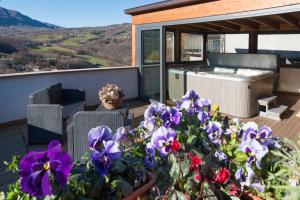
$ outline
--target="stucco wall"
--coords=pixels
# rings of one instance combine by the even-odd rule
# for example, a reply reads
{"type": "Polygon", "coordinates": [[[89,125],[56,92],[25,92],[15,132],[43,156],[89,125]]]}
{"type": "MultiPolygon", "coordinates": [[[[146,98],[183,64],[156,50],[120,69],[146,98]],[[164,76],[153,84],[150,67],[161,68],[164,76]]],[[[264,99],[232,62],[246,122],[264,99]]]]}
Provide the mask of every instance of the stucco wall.
{"type": "Polygon", "coordinates": [[[62,72],[38,73],[24,74],[16,75],[0,76],[0,123],[26,118],[26,109],[28,97],[32,92],[42,88],[44,88],[54,83],[61,82],[64,88],[83,88],[86,92],[86,99],[87,105],[94,105],[99,103],[98,94],[98,90],[107,83],[114,83],[120,86],[124,90],[125,98],[134,98],[138,97],[138,76],[137,68],[131,67],[127,67],[125,68],[97,69],[89,70],[74,70],[62,72]]]}

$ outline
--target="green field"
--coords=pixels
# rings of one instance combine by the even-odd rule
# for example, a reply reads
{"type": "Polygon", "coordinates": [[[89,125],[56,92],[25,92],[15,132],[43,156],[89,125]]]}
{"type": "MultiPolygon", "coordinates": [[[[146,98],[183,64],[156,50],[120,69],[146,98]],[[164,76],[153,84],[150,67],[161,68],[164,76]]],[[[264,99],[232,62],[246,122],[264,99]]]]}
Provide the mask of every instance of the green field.
{"type": "Polygon", "coordinates": [[[89,41],[97,38],[98,36],[95,35],[90,33],[84,33],[79,35],[63,41],[63,44],[71,46],[78,47],[82,44],[83,44],[89,41]]]}
{"type": "Polygon", "coordinates": [[[48,47],[41,46],[37,48],[33,49],[36,51],[45,52],[57,51],[56,52],[66,53],[75,54],[75,51],[67,48],[62,47],[55,45],[54,46],[48,47]]]}
{"type": "Polygon", "coordinates": [[[99,58],[94,56],[86,55],[76,55],[76,57],[83,59],[95,65],[108,66],[108,61],[104,59],[99,58]]]}

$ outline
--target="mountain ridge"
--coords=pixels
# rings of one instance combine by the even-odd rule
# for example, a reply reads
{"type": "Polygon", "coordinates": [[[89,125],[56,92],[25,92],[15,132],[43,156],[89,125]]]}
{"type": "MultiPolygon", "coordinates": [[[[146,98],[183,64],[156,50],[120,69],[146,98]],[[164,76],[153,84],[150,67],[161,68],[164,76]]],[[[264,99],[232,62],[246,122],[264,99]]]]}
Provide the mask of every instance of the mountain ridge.
{"type": "Polygon", "coordinates": [[[25,15],[18,11],[14,10],[7,9],[2,7],[0,7],[0,26],[5,27],[15,26],[34,27],[44,28],[53,29],[61,28],[61,27],[48,23],[39,21],[31,18],[29,16],[25,15]]]}

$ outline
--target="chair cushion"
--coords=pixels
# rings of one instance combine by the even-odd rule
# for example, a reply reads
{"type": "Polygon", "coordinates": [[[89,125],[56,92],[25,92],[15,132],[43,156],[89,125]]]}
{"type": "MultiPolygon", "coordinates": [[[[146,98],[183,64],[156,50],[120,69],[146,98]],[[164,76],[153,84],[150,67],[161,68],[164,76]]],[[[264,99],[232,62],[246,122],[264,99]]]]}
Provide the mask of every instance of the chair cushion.
{"type": "Polygon", "coordinates": [[[76,102],[78,103],[66,104],[68,105],[63,105],[63,119],[67,119],[73,116],[76,112],[80,111],[84,111],[84,108],[85,102],[76,102]]]}
{"type": "Polygon", "coordinates": [[[50,99],[49,92],[48,88],[46,88],[35,92],[29,96],[29,103],[32,104],[49,104],[51,103],[50,99]]]}
{"type": "Polygon", "coordinates": [[[49,87],[49,93],[51,104],[60,104],[62,100],[62,84],[60,83],[58,83],[49,87]]]}

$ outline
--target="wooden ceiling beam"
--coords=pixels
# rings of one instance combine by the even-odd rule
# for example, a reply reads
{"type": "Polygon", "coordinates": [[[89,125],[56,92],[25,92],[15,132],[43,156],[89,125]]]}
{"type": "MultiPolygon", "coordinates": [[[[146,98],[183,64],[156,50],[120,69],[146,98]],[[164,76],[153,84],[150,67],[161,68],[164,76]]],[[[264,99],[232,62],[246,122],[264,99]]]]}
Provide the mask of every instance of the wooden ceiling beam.
{"type": "Polygon", "coordinates": [[[298,20],[291,15],[289,14],[279,14],[281,15],[276,15],[274,16],[281,20],[290,25],[291,26],[298,28],[300,28],[300,25],[298,20]]]}
{"type": "Polygon", "coordinates": [[[210,31],[217,32],[222,32],[222,28],[220,28],[220,27],[205,23],[201,23],[199,24],[191,24],[191,26],[193,26],[202,28],[206,29],[210,31]]]}
{"type": "Polygon", "coordinates": [[[238,31],[240,30],[240,26],[235,24],[234,24],[224,21],[220,22],[208,22],[208,24],[216,26],[222,28],[233,31],[238,31]]]}
{"type": "Polygon", "coordinates": [[[249,20],[250,20],[257,23],[267,26],[273,29],[274,30],[279,30],[280,28],[280,24],[275,21],[265,17],[263,18],[249,18],[249,20]]]}
{"type": "Polygon", "coordinates": [[[237,20],[226,20],[227,22],[238,25],[247,29],[253,30],[254,31],[259,30],[259,24],[255,22],[248,20],[244,19],[241,19],[237,20]]]}

